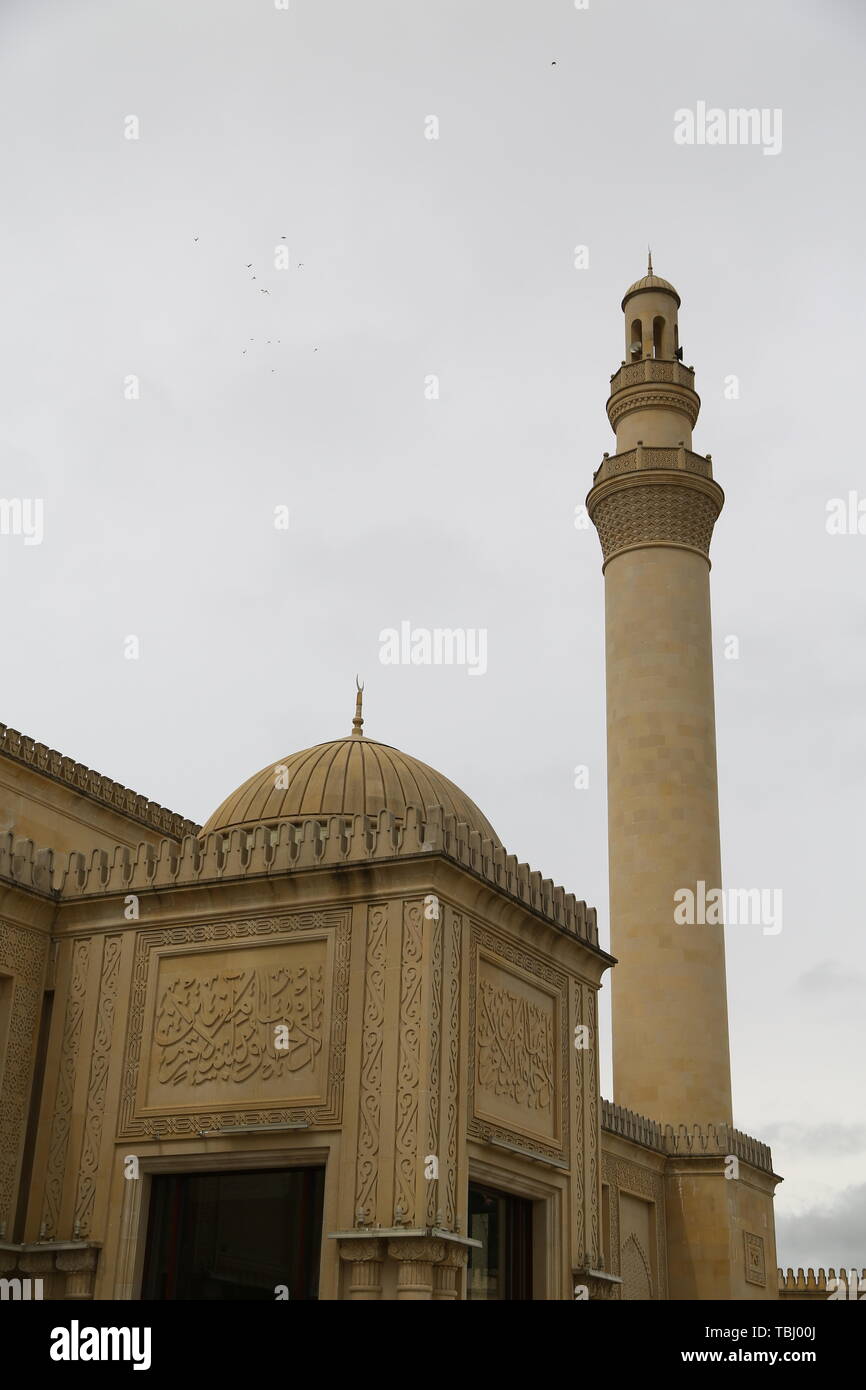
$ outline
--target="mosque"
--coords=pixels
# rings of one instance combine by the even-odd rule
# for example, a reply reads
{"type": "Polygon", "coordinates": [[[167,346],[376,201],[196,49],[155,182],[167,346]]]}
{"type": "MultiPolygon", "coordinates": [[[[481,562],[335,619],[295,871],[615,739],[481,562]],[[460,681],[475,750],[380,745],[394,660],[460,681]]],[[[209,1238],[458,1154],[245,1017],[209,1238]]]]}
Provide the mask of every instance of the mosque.
{"type": "Polygon", "coordinates": [[[617,444],[596,469],[586,505],[602,546],[605,594],[611,940],[615,958],[600,947],[595,910],[508,852],[487,817],[452,780],[365,733],[360,691],[350,733],[273,762],[235,789],[201,827],[0,724],[0,1271],[4,1290],[52,1299],[671,1300],[826,1298],[831,1275],[777,1272],[773,1201],[777,1178],[767,1146],[733,1127],[723,926],[675,919],[676,895],[699,884],[721,887],[709,577],[709,542],[724,501],[710,458],[691,447],[700,402],[679,343],[679,294],[651,266],[623,297],[625,358],[611,379],[607,411],[617,444]],[[599,1093],[598,992],[608,971],[613,989],[614,1105],[599,1093]]]}

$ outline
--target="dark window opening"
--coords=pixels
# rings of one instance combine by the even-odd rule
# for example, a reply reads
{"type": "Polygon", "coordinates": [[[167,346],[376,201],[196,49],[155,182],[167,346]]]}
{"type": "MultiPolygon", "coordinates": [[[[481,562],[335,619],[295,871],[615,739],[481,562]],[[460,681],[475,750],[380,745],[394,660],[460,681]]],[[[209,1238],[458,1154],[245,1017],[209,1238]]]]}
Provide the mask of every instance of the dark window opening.
{"type": "Polygon", "coordinates": [[[467,1287],[467,1300],[532,1300],[532,1201],[474,1184],[469,1187],[469,1236],[482,1242],[481,1247],[470,1247],[467,1287]]]}
{"type": "Polygon", "coordinates": [[[153,1177],[142,1298],[157,1300],[277,1300],[277,1289],[287,1288],[289,1300],[317,1300],[322,1226],[324,1167],[234,1172],[159,1175],[153,1177]]]}

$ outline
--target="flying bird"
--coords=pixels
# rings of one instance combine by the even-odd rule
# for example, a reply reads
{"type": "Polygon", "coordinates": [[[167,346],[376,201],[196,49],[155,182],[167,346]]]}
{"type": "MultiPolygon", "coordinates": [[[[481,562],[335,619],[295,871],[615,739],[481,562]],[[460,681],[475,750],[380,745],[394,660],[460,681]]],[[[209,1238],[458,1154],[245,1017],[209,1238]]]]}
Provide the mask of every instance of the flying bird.
{"type": "Polygon", "coordinates": [[[269,290],[268,290],[264,288],[260,288],[260,292],[265,294],[269,294],[269,290]]]}
{"type": "Polygon", "coordinates": [[[198,242],[199,238],[200,237],[196,236],[194,238],[194,242],[198,242]]]}

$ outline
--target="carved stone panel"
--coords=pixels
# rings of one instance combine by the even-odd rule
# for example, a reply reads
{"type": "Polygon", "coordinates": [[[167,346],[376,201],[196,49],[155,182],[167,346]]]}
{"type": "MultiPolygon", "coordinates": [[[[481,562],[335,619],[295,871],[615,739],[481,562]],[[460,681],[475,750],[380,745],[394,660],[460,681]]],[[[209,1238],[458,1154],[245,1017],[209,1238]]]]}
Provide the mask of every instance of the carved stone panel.
{"type": "MultiPolygon", "coordinates": [[[[364,995],[358,1116],[358,1148],[356,1168],[355,1217],[362,1223],[374,1222],[378,1208],[379,1158],[380,1148],[385,1008],[385,980],[387,965],[388,927],[388,907],[385,903],[370,905],[367,910],[367,928],[365,958],[364,995]]],[[[344,1258],[358,1259],[358,1255],[348,1255],[344,1258]]]]}
{"type": "Polygon", "coordinates": [[[303,1115],[312,1123],[338,1120],[340,1113],[344,1065],[350,917],[341,911],[141,932],[137,945],[123,1090],[120,1133],[126,1136],[169,1133],[181,1134],[228,1125],[276,1123],[303,1115]]]}
{"type": "Polygon", "coordinates": [[[236,1100],[238,1088],[253,1089],[261,1098],[296,1099],[318,1104],[323,1100],[326,1032],[326,991],[329,986],[328,942],[322,937],[285,945],[258,947],[253,958],[242,948],[159,957],[155,972],[155,1016],[150,1034],[150,1053],[145,1100],[148,1108],[176,1104],[179,1096],[192,1106],[236,1100]]]}
{"type": "Polygon", "coordinates": [[[655,1225],[657,1214],[654,1204],[621,1190],[619,1194],[621,1256],[622,1298],[628,1300],[647,1300],[655,1297],[656,1275],[655,1225]]]}
{"type": "Polygon", "coordinates": [[[745,1259],[745,1278],[747,1282],[763,1287],[766,1287],[766,1271],[763,1238],[744,1231],[745,1259]]]}
{"type": "Polygon", "coordinates": [[[403,904],[403,920],[400,971],[399,1039],[395,1149],[394,1224],[399,1225],[414,1217],[417,1191],[419,1144],[422,1136],[420,1111],[424,1010],[424,982],[422,966],[424,952],[423,907],[421,902],[408,901],[403,904]]]}
{"type": "Polygon", "coordinates": [[[568,1128],[566,1122],[568,1052],[566,1036],[568,994],[566,977],[531,954],[491,932],[476,928],[470,987],[470,1039],[472,1049],[470,1083],[473,1089],[470,1132],[519,1142],[530,1152],[546,1153],[561,1160],[567,1145],[568,1128]]]}
{"type": "Polygon", "coordinates": [[[622,1248],[621,1264],[623,1285],[621,1297],[625,1300],[651,1300],[653,1296],[650,1263],[645,1247],[638,1236],[633,1231],[627,1238],[622,1248]]]}
{"type": "Polygon", "coordinates": [[[611,1272],[623,1278],[623,1299],[667,1298],[667,1266],[665,1240],[664,1183],[662,1175],[657,1171],[609,1154],[603,1154],[603,1181],[608,1184],[609,1238],[613,1267],[611,1272]],[[646,1279],[650,1291],[646,1292],[646,1279]]]}
{"type": "Polygon", "coordinates": [[[443,1029],[442,1104],[444,1145],[440,1170],[440,1188],[443,1200],[442,1220],[446,1229],[457,1230],[458,1134],[460,1111],[460,990],[463,917],[449,908],[447,919],[445,980],[444,984],[443,1029]]]}
{"type": "Polygon", "coordinates": [[[100,987],[95,1033],[91,1053],[86,1118],[78,1174],[75,1204],[75,1223],[82,1238],[86,1238],[91,1226],[97,1184],[109,1070],[114,1033],[119,971],[122,951],[122,936],[106,936],[103,946],[100,987]]]}

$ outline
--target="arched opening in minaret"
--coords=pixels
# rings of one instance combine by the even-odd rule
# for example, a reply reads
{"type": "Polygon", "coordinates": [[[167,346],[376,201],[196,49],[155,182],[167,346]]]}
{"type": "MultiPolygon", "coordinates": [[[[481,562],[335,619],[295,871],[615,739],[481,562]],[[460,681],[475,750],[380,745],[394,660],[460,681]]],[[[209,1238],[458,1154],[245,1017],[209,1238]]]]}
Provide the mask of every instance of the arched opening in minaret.
{"type": "Polygon", "coordinates": [[[659,359],[663,354],[663,337],[665,322],[664,318],[660,316],[656,316],[653,320],[653,356],[659,359]]]}
{"type": "Polygon", "coordinates": [[[632,320],[629,350],[631,358],[634,360],[640,359],[642,355],[642,325],[640,319],[632,320]]]}

